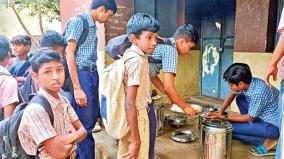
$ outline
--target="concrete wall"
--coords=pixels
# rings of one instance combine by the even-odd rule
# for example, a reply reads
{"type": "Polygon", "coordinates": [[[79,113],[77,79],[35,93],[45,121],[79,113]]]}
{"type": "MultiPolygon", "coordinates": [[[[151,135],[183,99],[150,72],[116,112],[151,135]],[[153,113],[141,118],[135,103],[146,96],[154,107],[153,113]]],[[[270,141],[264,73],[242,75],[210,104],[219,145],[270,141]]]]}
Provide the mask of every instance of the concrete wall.
{"type": "MultiPolygon", "coordinates": [[[[252,73],[252,74],[254,77],[258,77],[262,79],[264,78],[264,75],[269,63],[272,56],[272,53],[254,53],[248,52],[250,53],[244,52],[235,52],[234,54],[233,61],[236,62],[240,62],[248,64],[250,66],[252,73]]],[[[279,89],[280,87],[280,75],[278,71],[278,77],[277,81],[273,81],[273,79],[270,80],[273,85],[277,88],[279,89]]],[[[235,102],[230,106],[232,106],[231,109],[233,111],[239,112],[239,111],[235,103],[235,102]]]]}

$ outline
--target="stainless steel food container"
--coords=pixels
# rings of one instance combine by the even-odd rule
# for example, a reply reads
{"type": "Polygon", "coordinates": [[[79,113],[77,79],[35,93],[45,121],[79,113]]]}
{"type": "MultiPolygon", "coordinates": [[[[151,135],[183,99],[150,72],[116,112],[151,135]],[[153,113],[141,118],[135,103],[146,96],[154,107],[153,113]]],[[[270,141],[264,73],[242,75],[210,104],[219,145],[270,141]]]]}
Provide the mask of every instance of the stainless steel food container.
{"type": "Polygon", "coordinates": [[[200,133],[200,151],[201,149],[200,158],[203,159],[230,159],[231,157],[231,151],[232,131],[232,126],[228,121],[212,119],[206,119],[202,124],[201,130],[200,133]]]}
{"type": "Polygon", "coordinates": [[[156,119],[157,126],[156,129],[156,136],[159,136],[163,134],[164,132],[164,109],[165,109],[163,105],[159,104],[154,104],[154,108],[156,119]]]}
{"type": "Polygon", "coordinates": [[[205,117],[206,114],[210,114],[210,113],[218,111],[218,106],[212,105],[204,105],[202,110],[203,110],[201,114],[199,116],[198,128],[200,129],[203,122],[206,120],[205,117]]]}

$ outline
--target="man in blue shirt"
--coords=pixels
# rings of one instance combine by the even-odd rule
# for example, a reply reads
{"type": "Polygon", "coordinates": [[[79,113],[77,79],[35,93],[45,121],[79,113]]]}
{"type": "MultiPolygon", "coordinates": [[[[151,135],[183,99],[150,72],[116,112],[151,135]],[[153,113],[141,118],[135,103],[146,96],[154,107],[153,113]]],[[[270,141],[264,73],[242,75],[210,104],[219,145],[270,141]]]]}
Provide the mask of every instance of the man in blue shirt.
{"type": "Polygon", "coordinates": [[[78,42],[83,31],[83,20],[78,17],[74,17],[69,20],[67,30],[66,28],[65,37],[67,41],[66,54],[66,58],[71,79],[73,86],[73,92],[76,103],[74,108],[80,120],[84,126],[88,133],[87,138],[78,144],[77,153],[77,158],[86,159],[91,159],[95,157],[94,152],[94,140],[92,134],[92,130],[100,113],[99,107],[98,90],[99,79],[97,70],[96,66],[97,56],[97,47],[96,26],[95,21],[98,21],[100,23],[105,23],[110,17],[116,13],[117,9],[116,3],[112,0],[93,0],[90,7],[90,11],[81,15],[88,21],[89,28],[88,29],[89,31],[85,41],[78,47],[78,42]]]}
{"type": "Polygon", "coordinates": [[[278,120],[279,114],[278,107],[279,91],[275,87],[271,87],[267,86],[263,80],[252,76],[249,66],[247,64],[239,63],[235,63],[228,67],[223,76],[224,80],[227,81],[232,91],[226,98],[221,108],[219,113],[214,113],[207,116],[207,118],[224,119],[230,121],[233,127],[233,138],[242,142],[249,144],[257,145],[256,149],[249,152],[257,155],[263,155],[267,154],[269,150],[277,144],[277,140],[279,136],[278,120]],[[236,102],[240,111],[241,115],[224,115],[225,111],[236,97],[236,102]]]}

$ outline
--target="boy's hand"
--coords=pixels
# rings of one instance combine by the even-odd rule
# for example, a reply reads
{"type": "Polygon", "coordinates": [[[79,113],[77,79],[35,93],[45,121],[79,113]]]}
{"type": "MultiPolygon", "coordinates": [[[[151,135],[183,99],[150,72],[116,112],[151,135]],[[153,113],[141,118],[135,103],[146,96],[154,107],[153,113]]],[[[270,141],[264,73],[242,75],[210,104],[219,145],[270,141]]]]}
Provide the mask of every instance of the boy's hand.
{"type": "Polygon", "coordinates": [[[209,119],[224,119],[224,115],[222,115],[219,113],[211,113],[205,116],[205,117],[209,119]]]}
{"type": "Polygon", "coordinates": [[[183,108],[182,108],[185,113],[186,114],[191,116],[195,115],[195,112],[192,106],[188,104],[183,108]]]}
{"type": "Polygon", "coordinates": [[[139,150],[140,148],[140,144],[135,144],[137,143],[133,142],[129,145],[129,148],[128,152],[122,157],[125,159],[137,159],[138,157],[139,150]]]}
{"type": "Polygon", "coordinates": [[[277,65],[275,66],[269,66],[266,71],[264,78],[266,84],[270,87],[271,87],[271,85],[269,81],[270,76],[272,76],[274,81],[276,81],[277,77],[277,74],[278,70],[277,65]]]}
{"type": "Polygon", "coordinates": [[[83,90],[81,88],[79,89],[74,89],[74,97],[76,101],[76,103],[80,106],[85,107],[83,106],[87,106],[87,97],[83,90]]]}

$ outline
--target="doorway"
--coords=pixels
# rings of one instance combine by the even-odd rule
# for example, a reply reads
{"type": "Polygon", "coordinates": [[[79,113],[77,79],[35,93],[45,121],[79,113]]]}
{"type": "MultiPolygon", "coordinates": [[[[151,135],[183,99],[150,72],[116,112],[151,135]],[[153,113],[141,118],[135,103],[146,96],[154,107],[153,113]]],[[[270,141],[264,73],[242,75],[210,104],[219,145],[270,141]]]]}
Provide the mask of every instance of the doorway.
{"type": "Polygon", "coordinates": [[[223,74],[227,67],[233,63],[233,48],[234,40],[235,18],[235,13],[236,1],[234,0],[222,1],[224,0],[213,0],[208,3],[208,1],[202,6],[201,31],[201,76],[201,96],[207,96],[212,97],[220,99],[224,99],[231,90],[223,79],[223,74]]]}

